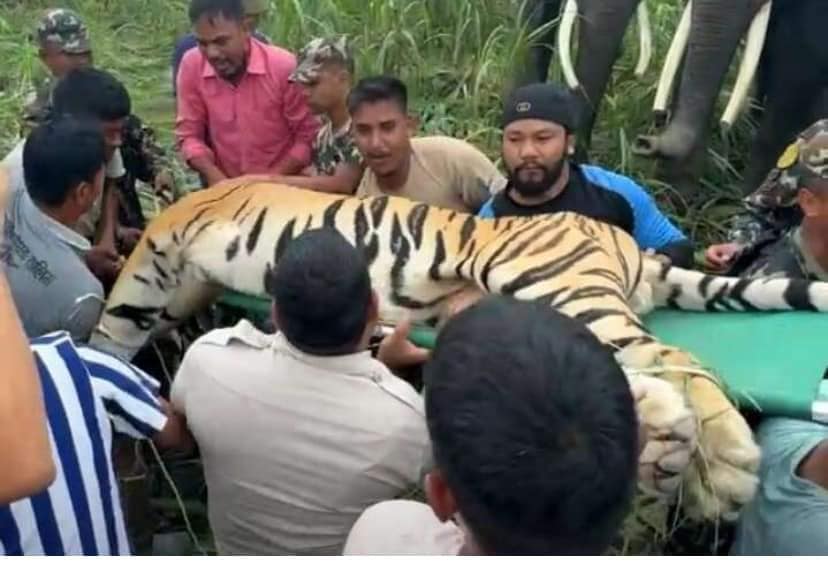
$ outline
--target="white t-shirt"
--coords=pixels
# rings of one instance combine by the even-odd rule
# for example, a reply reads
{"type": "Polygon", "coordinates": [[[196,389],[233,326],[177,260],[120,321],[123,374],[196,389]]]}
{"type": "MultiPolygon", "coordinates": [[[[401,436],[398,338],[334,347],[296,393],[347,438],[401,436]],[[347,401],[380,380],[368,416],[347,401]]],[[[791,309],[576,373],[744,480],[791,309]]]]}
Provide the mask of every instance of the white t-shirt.
{"type": "Polygon", "coordinates": [[[374,505],[365,511],[352,528],[345,545],[344,555],[458,555],[465,542],[465,533],[455,522],[441,522],[428,505],[418,502],[406,500],[391,500],[374,505]]]}

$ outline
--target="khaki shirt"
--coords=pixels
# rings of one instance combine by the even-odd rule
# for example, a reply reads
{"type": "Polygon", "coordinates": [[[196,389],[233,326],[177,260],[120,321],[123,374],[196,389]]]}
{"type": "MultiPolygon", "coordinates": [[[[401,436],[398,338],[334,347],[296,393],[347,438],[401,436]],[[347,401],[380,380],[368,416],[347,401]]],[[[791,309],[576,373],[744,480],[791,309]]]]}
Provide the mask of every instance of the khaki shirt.
{"type": "Polygon", "coordinates": [[[400,189],[385,192],[380,188],[375,174],[368,168],[364,173],[356,193],[358,197],[385,195],[398,196],[440,207],[475,214],[492,195],[505,187],[506,179],[483,153],[467,142],[449,137],[435,136],[411,139],[411,165],[407,181],[400,189]]]}
{"type": "Polygon", "coordinates": [[[462,527],[453,521],[441,522],[428,504],[407,500],[393,500],[380,503],[366,510],[353,527],[347,539],[343,555],[458,555],[465,542],[465,533],[462,527]]]}
{"type": "Polygon", "coordinates": [[[420,482],[431,461],[422,399],[410,385],[394,376],[368,352],[332,357],[306,355],[288,343],[284,336],[262,334],[245,320],[232,328],[215,330],[199,339],[188,351],[172,387],[172,403],[184,414],[201,451],[209,494],[209,518],[220,555],[341,554],[349,529],[367,506],[399,495],[420,482]]]}

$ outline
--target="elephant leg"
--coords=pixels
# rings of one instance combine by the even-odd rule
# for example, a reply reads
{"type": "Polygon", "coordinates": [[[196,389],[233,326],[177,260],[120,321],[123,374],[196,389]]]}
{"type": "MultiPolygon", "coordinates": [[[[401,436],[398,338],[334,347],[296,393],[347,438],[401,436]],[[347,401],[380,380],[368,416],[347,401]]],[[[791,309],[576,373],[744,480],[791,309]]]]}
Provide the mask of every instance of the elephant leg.
{"type": "MultiPolygon", "coordinates": [[[[556,26],[552,25],[539,36],[531,40],[527,57],[523,64],[518,65],[517,74],[515,78],[515,87],[536,82],[543,82],[547,80],[549,68],[552,58],[556,32],[556,26]]],[[[559,17],[561,0],[529,0],[525,5],[525,10],[522,15],[527,34],[531,34],[543,26],[559,17]]]]}
{"type": "Polygon", "coordinates": [[[747,193],[755,189],[774,165],[784,147],[794,140],[797,134],[816,120],[827,115],[818,111],[828,109],[826,86],[828,82],[828,45],[824,40],[824,22],[828,15],[828,4],[814,0],[801,0],[794,3],[777,3],[772,14],[774,20],[766,42],[760,83],[766,96],[764,112],[752,147],[750,160],[744,175],[743,189],[747,193]]]}

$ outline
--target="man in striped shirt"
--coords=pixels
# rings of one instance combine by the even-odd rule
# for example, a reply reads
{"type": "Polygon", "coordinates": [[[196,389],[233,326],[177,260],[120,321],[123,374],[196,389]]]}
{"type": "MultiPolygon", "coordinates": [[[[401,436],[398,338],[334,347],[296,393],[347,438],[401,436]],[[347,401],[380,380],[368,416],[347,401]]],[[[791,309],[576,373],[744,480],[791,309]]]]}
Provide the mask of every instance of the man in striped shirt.
{"type": "Polygon", "coordinates": [[[176,417],[167,418],[167,404],[157,396],[158,384],[150,377],[127,363],[87,347],[76,346],[67,332],[59,332],[33,340],[31,346],[39,374],[48,421],[50,439],[57,475],[52,485],[40,494],[0,507],[0,553],[7,555],[129,555],[130,551],[112,458],[113,431],[137,438],[153,438],[161,448],[183,444],[184,434],[176,417]]]}

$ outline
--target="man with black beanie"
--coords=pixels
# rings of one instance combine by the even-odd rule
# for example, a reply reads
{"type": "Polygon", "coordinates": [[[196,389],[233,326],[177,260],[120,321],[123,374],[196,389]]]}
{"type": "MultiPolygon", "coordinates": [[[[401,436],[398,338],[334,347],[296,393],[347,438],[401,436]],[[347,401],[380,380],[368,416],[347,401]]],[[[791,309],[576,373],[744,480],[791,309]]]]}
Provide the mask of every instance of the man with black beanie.
{"type": "Polygon", "coordinates": [[[508,186],[489,200],[480,211],[480,217],[521,216],[571,211],[614,225],[630,233],[644,250],[652,250],[669,258],[673,264],[684,267],[693,266],[693,245],[687,238],[657,207],[653,199],[644,188],[629,178],[592,165],[580,165],[570,160],[575,151],[577,118],[573,99],[567,90],[555,84],[537,83],[519,88],[512,93],[504,106],[502,152],[508,175],[508,186]]]}

